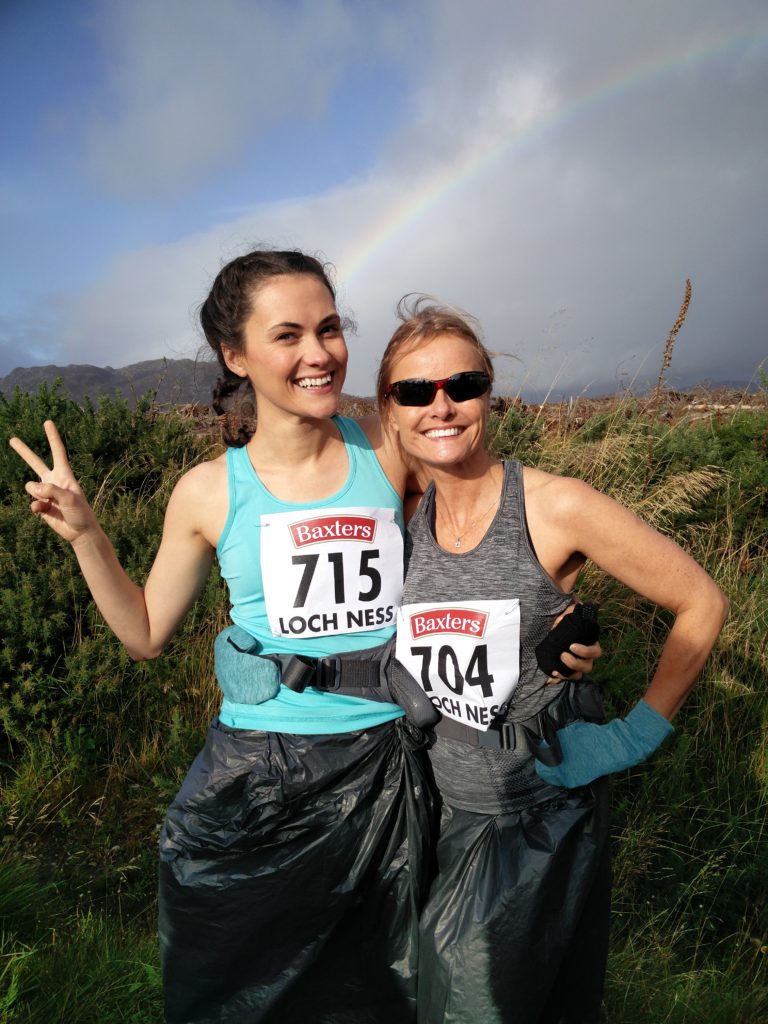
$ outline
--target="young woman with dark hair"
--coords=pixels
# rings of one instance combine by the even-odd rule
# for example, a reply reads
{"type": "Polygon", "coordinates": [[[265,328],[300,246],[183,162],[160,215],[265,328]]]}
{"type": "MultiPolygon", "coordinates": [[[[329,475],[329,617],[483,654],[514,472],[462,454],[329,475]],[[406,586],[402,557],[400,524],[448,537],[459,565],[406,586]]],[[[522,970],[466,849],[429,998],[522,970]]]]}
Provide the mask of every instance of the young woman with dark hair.
{"type": "Polygon", "coordinates": [[[258,429],[241,425],[224,455],[196,466],[180,478],[169,501],[161,543],[144,587],[128,579],[73,474],[54,423],[45,424],[53,458],[52,468],[17,438],[10,444],[40,478],[27,486],[33,511],[72,546],[99,609],[134,659],[157,657],[197,597],[216,558],[229,585],[234,624],[216,641],[216,670],[225,693],[221,710],[166,819],[160,839],[160,933],[167,1015],[171,1024],[214,1022],[385,1022],[410,1020],[414,1014],[417,911],[424,891],[430,808],[419,748],[421,738],[388,694],[385,668],[402,586],[402,502],[407,472],[374,418],[362,424],[336,416],[347,363],[347,348],[331,282],[321,262],[300,252],[256,251],[229,262],[218,275],[200,313],[203,329],[227,377],[226,390],[242,380],[258,412],[258,429]]]}

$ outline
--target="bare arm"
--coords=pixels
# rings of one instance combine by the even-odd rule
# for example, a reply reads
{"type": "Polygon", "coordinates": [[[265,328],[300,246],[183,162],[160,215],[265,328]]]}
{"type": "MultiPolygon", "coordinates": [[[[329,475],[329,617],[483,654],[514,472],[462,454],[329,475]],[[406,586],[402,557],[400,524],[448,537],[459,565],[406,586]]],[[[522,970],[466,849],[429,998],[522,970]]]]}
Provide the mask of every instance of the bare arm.
{"type": "Polygon", "coordinates": [[[662,650],[658,665],[645,694],[646,703],[671,720],[683,703],[708,657],[727,615],[729,601],[705,571],[674,542],[655,531],[624,507],[580,481],[553,477],[541,491],[543,500],[538,507],[547,509],[548,533],[561,539],[557,559],[562,567],[573,563],[574,556],[585,556],[639,594],[672,612],[675,620],[662,650]]]}
{"type": "Polygon", "coordinates": [[[63,443],[54,424],[49,421],[44,425],[53,458],[52,469],[18,438],[11,439],[10,445],[40,478],[40,483],[28,482],[25,489],[33,498],[30,509],[72,546],[94,600],[106,621],[134,659],[143,660],[157,656],[181,621],[205,582],[212,563],[213,549],[198,528],[199,502],[194,499],[199,487],[194,469],[179,482],[169,502],[160,548],[144,588],[134,583],[124,571],[109,540],[99,524],[71,470],[63,443]]]}

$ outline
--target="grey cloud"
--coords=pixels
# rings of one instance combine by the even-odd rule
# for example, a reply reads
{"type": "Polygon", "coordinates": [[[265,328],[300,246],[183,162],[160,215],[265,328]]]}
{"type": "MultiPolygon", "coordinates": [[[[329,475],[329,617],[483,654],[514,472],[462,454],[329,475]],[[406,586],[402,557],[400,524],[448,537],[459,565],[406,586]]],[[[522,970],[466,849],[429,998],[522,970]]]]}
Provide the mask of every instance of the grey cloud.
{"type": "Polygon", "coordinates": [[[478,29],[476,8],[447,3],[438,42],[415,74],[414,117],[368,175],[309,199],[260,205],[247,215],[172,245],[127,254],[68,307],[65,337],[73,359],[122,365],[140,358],[192,354],[199,342],[193,314],[221,260],[243,250],[254,240],[321,251],[338,264],[341,300],[354,310],[361,328],[352,348],[349,390],[370,394],[376,364],[394,324],[393,304],[404,291],[428,291],[479,316],[491,348],[516,353],[520,360],[500,362],[504,389],[541,393],[552,385],[554,395],[612,391],[619,383],[655,381],[668,329],[676,317],[686,276],[693,280],[693,305],[674,352],[669,383],[750,378],[768,350],[764,325],[768,319],[765,207],[768,149],[763,112],[768,73],[765,51],[768,20],[749,0],[729,4],[730,31],[726,32],[721,7],[707,3],[654,6],[653,33],[636,5],[606,4],[524,6],[524,16],[488,2],[496,21],[478,29]],[[625,75],[623,62],[646,73],[625,75]]]}
{"type": "Polygon", "coordinates": [[[295,129],[322,115],[352,57],[390,53],[402,36],[393,28],[397,10],[351,7],[340,0],[303,0],[289,5],[273,2],[255,4],[245,0],[168,0],[160,5],[151,0],[118,0],[97,12],[92,24],[104,52],[110,80],[108,105],[92,112],[86,147],[91,171],[105,188],[125,197],[162,197],[203,181],[217,168],[230,167],[255,146],[264,131],[290,117],[295,129]]]}
{"type": "MultiPolygon", "coordinates": [[[[193,356],[205,343],[197,323],[197,311],[222,263],[258,244],[302,248],[328,260],[338,259],[346,248],[353,245],[358,228],[370,222],[373,208],[378,210],[385,201],[385,190],[376,183],[352,185],[313,199],[267,204],[240,218],[169,245],[149,247],[121,254],[98,283],[70,296],[61,309],[58,337],[67,353],[67,361],[109,364],[117,367],[142,359],[193,356]]],[[[345,290],[342,284],[339,301],[345,302],[345,290]]]]}
{"type": "MultiPolygon", "coordinates": [[[[765,353],[766,286],[765,191],[768,151],[762,100],[767,84],[765,11],[750,2],[723,9],[715,4],[651,5],[652,11],[623,4],[570,5],[545,3],[505,13],[498,4],[487,5],[496,20],[492,32],[482,20],[484,7],[470,14],[451,4],[450,30],[441,34],[443,64],[424,86],[424,122],[407,137],[411,167],[420,163],[416,142],[430,116],[436,117],[442,162],[451,161],[450,118],[455,126],[453,149],[470,141],[493,149],[483,134],[496,120],[500,153],[482,167],[402,233],[377,260],[375,273],[406,290],[424,287],[479,314],[493,348],[510,340],[526,365],[512,368],[512,378],[527,374],[528,387],[542,391],[558,372],[565,392],[589,385],[610,390],[619,379],[656,380],[666,334],[677,313],[685,277],[694,279],[692,312],[676,347],[670,380],[749,378],[765,353]],[[514,114],[515,82],[520,103],[535,95],[537,66],[541,83],[538,128],[503,148],[514,114]],[[564,308],[557,330],[549,331],[552,316],[564,308]]],[[[366,278],[364,306],[375,312],[372,321],[360,315],[367,340],[389,332],[392,314],[382,309],[375,287],[366,278]]]]}

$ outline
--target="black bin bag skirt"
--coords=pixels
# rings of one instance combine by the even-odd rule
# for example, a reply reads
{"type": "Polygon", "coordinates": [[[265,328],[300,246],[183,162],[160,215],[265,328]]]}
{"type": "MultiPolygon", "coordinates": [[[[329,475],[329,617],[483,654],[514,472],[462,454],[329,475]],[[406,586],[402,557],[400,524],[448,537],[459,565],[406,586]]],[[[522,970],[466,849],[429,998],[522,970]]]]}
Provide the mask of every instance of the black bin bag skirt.
{"type": "Polygon", "coordinates": [[[422,917],[418,1005],[418,1024],[597,1024],[599,1020],[607,954],[610,887],[608,780],[602,779],[583,789],[563,792],[544,803],[511,813],[485,814],[444,805],[437,856],[439,870],[422,917]]]}
{"type": "Polygon", "coordinates": [[[231,729],[215,721],[166,818],[160,841],[160,941],[168,1024],[379,1024],[415,1021],[418,914],[426,894],[432,806],[424,765],[421,734],[402,719],[372,729],[340,734],[307,736],[231,729]]]}

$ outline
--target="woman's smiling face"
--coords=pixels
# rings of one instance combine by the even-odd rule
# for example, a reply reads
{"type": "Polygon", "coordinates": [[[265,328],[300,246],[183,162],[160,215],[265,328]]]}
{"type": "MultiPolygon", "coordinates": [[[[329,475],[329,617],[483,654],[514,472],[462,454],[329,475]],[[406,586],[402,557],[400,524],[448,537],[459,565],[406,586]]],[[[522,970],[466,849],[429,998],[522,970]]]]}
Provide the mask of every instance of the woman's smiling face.
{"type": "MultiPolygon", "coordinates": [[[[397,432],[403,448],[409,455],[432,467],[468,467],[478,460],[487,458],[484,446],[485,431],[489,412],[489,393],[463,402],[454,402],[441,387],[428,406],[400,406],[393,398],[388,399],[387,412],[390,426],[397,432]]],[[[469,341],[449,331],[418,343],[416,347],[397,358],[393,364],[390,383],[411,378],[442,380],[460,372],[487,370],[477,350],[469,341]]]]}
{"type": "Polygon", "coordinates": [[[250,378],[256,396],[259,419],[270,415],[270,410],[282,414],[314,418],[331,416],[336,412],[346,372],[347,351],[340,320],[332,295],[319,279],[307,274],[277,276],[258,288],[252,301],[252,308],[243,328],[244,344],[241,352],[224,348],[226,363],[236,374],[250,378]]]}

